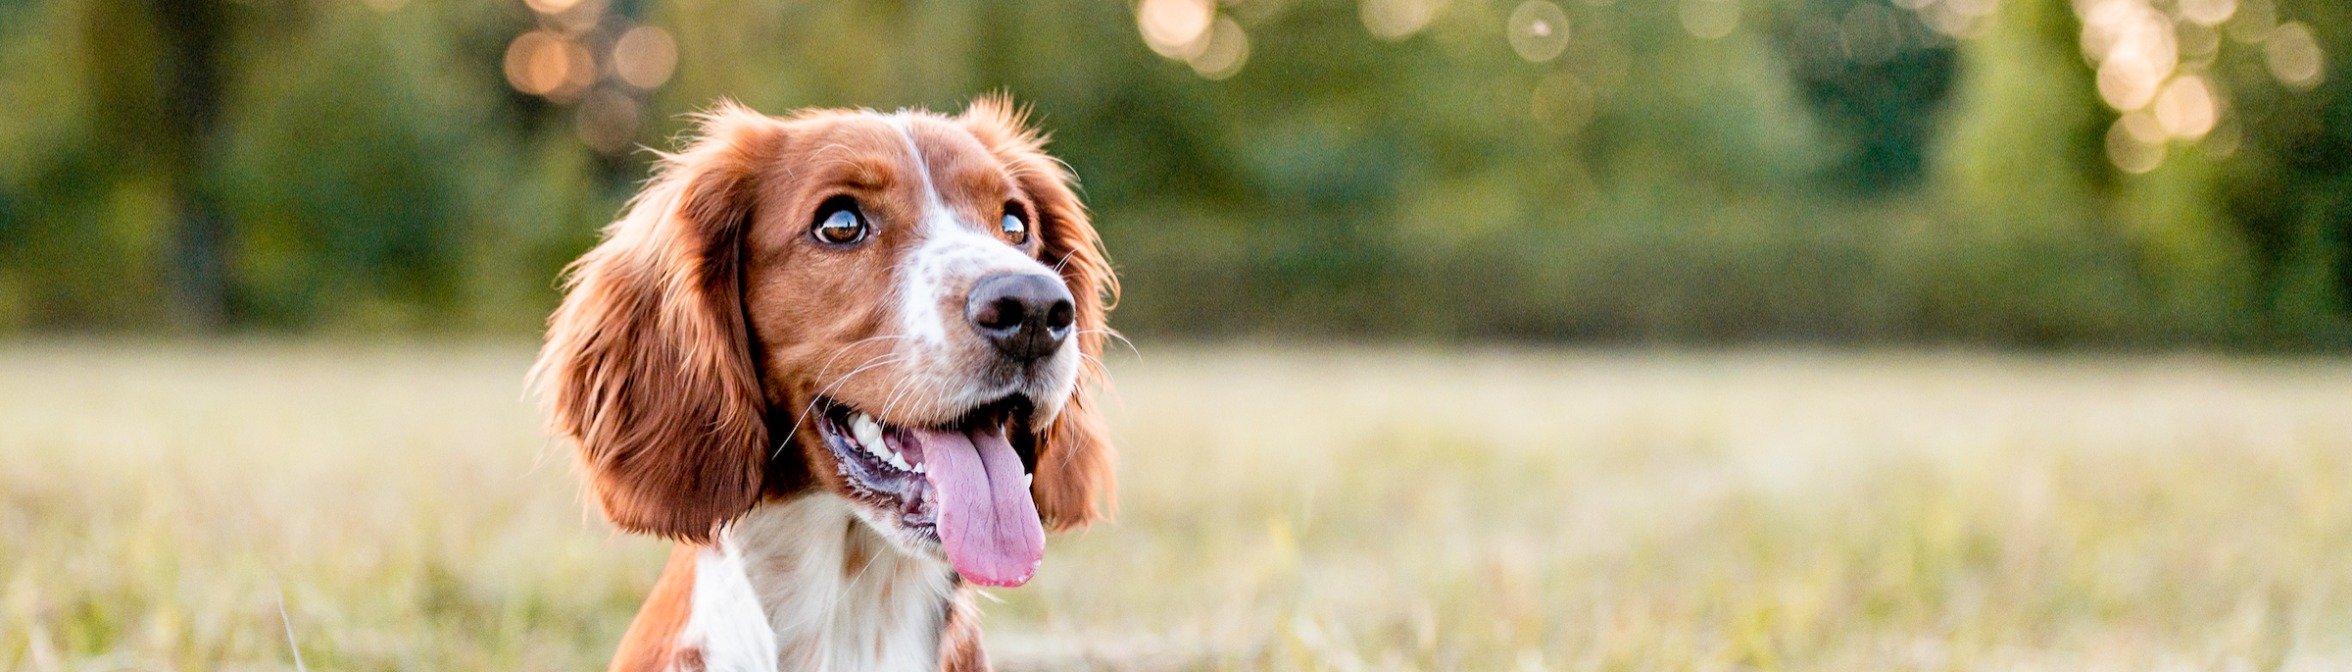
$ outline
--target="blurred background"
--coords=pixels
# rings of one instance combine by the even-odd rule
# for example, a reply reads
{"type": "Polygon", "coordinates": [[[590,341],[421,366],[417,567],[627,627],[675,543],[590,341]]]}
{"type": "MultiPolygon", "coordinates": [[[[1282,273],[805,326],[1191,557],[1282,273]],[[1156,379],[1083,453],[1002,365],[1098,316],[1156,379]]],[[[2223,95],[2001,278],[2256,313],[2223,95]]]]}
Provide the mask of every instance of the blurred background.
{"type": "Polygon", "coordinates": [[[693,112],[729,97],[774,114],[804,106],[957,109],[991,91],[1027,102],[1077,175],[1125,288],[1103,407],[1122,455],[1118,522],[1055,538],[1037,581],[986,601],[988,644],[1000,670],[2352,670],[2352,190],[2352,4],[2339,0],[1093,0],[833,2],[786,0],[0,0],[0,671],[598,669],[657,577],[667,544],[614,532],[584,507],[568,448],[550,442],[523,381],[563,265],[589,247],[693,112]]]}
{"type": "Polygon", "coordinates": [[[692,112],[729,97],[774,114],[810,105],[956,110],[975,95],[1002,90],[1030,104],[1080,178],[1129,293],[1116,323],[1133,335],[1246,338],[1302,334],[1423,341],[1966,343],[2036,346],[2204,346],[2307,349],[2352,345],[2352,76],[2352,6],[2323,0],[1214,0],[833,3],[612,0],[0,0],[0,328],[21,332],[184,333],[319,332],[533,333],[554,302],[558,268],[588,246],[692,112]]]}

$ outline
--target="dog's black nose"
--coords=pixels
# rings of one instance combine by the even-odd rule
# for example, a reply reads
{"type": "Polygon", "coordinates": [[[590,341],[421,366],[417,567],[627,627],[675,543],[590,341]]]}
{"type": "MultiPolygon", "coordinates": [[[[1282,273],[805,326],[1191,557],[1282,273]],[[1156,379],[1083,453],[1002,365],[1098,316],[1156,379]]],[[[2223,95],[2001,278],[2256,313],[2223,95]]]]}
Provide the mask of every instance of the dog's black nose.
{"type": "Polygon", "coordinates": [[[967,316],[980,334],[1006,355],[1022,361],[1031,361],[1051,356],[1070,335],[1075,316],[1073,297],[1058,277],[1041,273],[1000,273],[983,277],[974,284],[967,301],[967,316]]]}

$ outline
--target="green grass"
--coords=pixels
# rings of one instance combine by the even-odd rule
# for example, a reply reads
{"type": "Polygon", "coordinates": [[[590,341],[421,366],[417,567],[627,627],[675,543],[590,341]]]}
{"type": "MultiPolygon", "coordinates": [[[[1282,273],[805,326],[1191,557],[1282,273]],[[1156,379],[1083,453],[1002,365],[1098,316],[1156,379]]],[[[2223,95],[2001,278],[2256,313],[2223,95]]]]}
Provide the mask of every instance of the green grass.
{"type": "MultiPolygon", "coordinates": [[[[1899,354],[1186,350],[1148,347],[1117,360],[1110,408],[1124,455],[1119,522],[1053,540],[1039,579],[989,605],[988,634],[1001,669],[2093,670],[2307,670],[2352,668],[2352,362],[1899,354]]],[[[155,346],[19,344],[0,349],[0,670],[291,670],[288,625],[311,670],[597,669],[661,566],[662,544],[616,534],[583,512],[569,456],[544,441],[519,384],[528,346],[155,346]]]]}

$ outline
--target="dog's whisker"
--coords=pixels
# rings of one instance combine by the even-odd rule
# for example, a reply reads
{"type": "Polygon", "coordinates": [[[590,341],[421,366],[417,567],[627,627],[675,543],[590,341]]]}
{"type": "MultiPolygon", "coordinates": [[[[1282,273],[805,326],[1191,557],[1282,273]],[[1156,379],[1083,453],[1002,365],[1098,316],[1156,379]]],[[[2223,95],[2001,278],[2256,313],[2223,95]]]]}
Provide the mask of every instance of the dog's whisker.
{"type": "Polygon", "coordinates": [[[860,339],[843,345],[818,368],[816,376],[822,378],[832,365],[842,357],[852,353],[857,346],[876,341],[887,341],[911,339],[911,336],[902,334],[884,334],[860,339]]]}
{"type": "Polygon", "coordinates": [[[1141,352],[1129,338],[1113,329],[1091,329],[1089,330],[1078,330],[1073,333],[1082,335],[1089,334],[1100,334],[1116,340],[1128,347],[1140,360],[1142,356],[1141,352]]]}
{"type": "MultiPolygon", "coordinates": [[[[815,397],[822,398],[859,373],[870,369],[895,363],[904,359],[899,353],[890,352],[869,359],[843,376],[819,390],[815,397]]],[[[809,404],[797,414],[793,425],[783,440],[769,457],[773,459],[781,456],[785,448],[816,409],[815,399],[811,399],[809,404]]]]}
{"type": "Polygon", "coordinates": [[[907,377],[893,384],[890,394],[886,398],[881,414],[887,417],[898,401],[904,394],[915,391],[918,386],[922,385],[925,381],[922,377],[907,377]]]}

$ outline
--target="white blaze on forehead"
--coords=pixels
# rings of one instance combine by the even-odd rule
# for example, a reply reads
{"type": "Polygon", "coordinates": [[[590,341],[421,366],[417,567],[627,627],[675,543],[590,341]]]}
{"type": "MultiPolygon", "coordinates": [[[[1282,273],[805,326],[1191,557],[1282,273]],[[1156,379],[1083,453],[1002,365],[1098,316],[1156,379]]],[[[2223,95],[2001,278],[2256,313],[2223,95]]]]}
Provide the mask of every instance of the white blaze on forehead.
{"type": "Polygon", "coordinates": [[[946,344],[949,319],[963,319],[960,310],[955,315],[943,314],[943,305],[962,306],[962,301],[948,295],[968,288],[980,277],[990,273],[1029,270],[1051,274],[1050,268],[998,239],[962,222],[941,196],[912,128],[915,116],[903,112],[888,117],[889,123],[902,134],[919,178],[925,204],[916,227],[920,239],[900,264],[898,294],[903,329],[915,342],[936,347],[946,344]]]}

